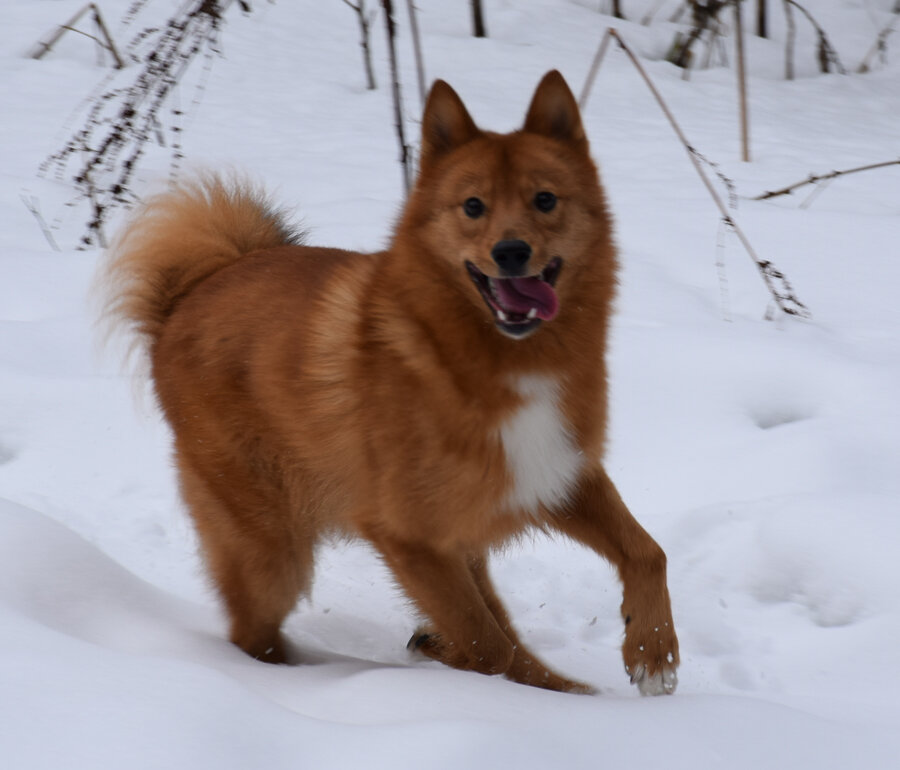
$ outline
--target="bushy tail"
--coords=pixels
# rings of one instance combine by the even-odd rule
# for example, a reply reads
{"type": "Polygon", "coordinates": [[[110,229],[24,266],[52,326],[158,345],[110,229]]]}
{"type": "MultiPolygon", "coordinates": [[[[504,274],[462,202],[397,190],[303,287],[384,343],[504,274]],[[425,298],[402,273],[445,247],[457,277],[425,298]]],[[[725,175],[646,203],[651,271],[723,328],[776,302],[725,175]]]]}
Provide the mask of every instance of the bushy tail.
{"type": "Polygon", "coordinates": [[[137,341],[152,347],[177,302],[203,280],[252,251],[301,242],[301,234],[288,225],[283,215],[273,208],[265,195],[243,181],[226,181],[215,175],[207,175],[156,196],[142,205],[111,248],[109,261],[101,279],[106,301],[104,320],[112,331],[123,331],[124,326],[139,336],[137,341]]]}

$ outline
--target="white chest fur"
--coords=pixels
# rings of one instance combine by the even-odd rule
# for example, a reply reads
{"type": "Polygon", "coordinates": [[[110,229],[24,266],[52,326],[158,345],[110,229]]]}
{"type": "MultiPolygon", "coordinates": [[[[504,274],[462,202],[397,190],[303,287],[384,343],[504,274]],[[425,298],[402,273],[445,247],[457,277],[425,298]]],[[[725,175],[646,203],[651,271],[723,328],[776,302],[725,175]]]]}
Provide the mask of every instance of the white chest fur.
{"type": "Polygon", "coordinates": [[[520,511],[530,514],[537,513],[540,504],[552,509],[564,502],[570,494],[582,468],[583,456],[574,443],[559,406],[560,390],[557,381],[549,377],[530,375],[515,380],[514,387],[525,402],[501,427],[500,432],[508,469],[513,485],[506,500],[506,508],[511,511],[520,511]]]}

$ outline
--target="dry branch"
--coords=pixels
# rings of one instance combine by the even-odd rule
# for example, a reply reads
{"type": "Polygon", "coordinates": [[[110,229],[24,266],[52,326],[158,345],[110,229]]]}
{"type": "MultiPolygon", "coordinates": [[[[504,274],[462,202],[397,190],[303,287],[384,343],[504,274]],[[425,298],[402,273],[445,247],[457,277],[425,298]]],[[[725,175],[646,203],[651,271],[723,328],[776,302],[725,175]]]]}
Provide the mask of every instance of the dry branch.
{"type": "MultiPolygon", "coordinates": [[[[773,297],[777,306],[786,314],[804,318],[811,317],[808,308],[797,298],[791,285],[783,274],[771,261],[760,258],[753,248],[748,239],[731,214],[703,168],[703,163],[708,161],[690,144],[658,90],[636,56],[614,28],[609,28],[599,46],[595,62],[602,61],[601,50],[604,54],[610,38],[615,40],[639,73],[677,136],[685,148],[692,163],[716,205],[726,226],[732,229],[757,267],[763,280],[773,297]]],[[[582,102],[586,102],[587,94],[583,89],[582,102]]],[[[595,70],[589,77],[596,75],[595,70]]]]}
{"type": "Polygon", "coordinates": [[[768,191],[752,199],[755,200],[764,200],[783,195],[789,195],[795,190],[807,185],[829,181],[840,176],[895,165],[900,165],[900,158],[894,160],[876,163],[838,171],[832,171],[828,173],[819,175],[810,175],[807,179],[800,181],[778,190],[772,191],[768,191]]]}
{"type": "Polygon", "coordinates": [[[809,11],[795,0],[785,0],[786,5],[790,5],[798,9],[807,19],[813,27],[816,33],[818,41],[817,56],[821,72],[824,74],[830,73],[832,64],[839,74],[846,74],[846,70],[841,63],[836,51],[830,42],[824,30],[818,23],[809,11]]]}
{"type": "MultiPolygon", "coordinates": [[[[204,55],[207,64],[196,93],[203,91],[203,78],[208,75],[212,57],[218,53],[218,36],[223,14],[234,0],[190,0],[160,28],[148,27],[135,36],[125,51],[128,57],[141,66],[130,85],[112,88],[111,84],[115,76],[111,74],[87,101],[89,105],[83,125],[73,133],[62,148],[45,159],[39,170],[39,176],[45,177],[52,171],[57,179],[75,184],[76,198],[67,205],[72,207],[86,202],[90,212],[79,247],[106,246],[104,228],[115,209],[133,204],[137,197],[130,184],[152,137],[160,137],[161,115],[171,93],[177,87],[198,55],[204,55]]],[[[171,169],[174,174],[182,157],[181,136],[184,111],[174,106],[170,112],[171,150],[171,169]]],[[[244,11],[249,8],[245,0],[235,0],[244,11]]]]}
{"type": "Polygon", "coordinates": [[[891,19],[880,31],[874,43],[860,64],[857,69],[857,73],[862,74],[868,72],[870,68],[869,64],[870,60],[876,53],[880,52],[883,58],[886,54],[887,46],[887,38],[894,32],[894,27],[900,18],[900,0],[896,6],[891,19]]]}
{"type": "Polygon", "coordinates": [[[690,0],[686,0],[678,6],[668,19],[669,23],[679,23],[686,10],[688,10],[690,6],[690,0]]]}
{"type": "Polygon", "coordinates": [[[487,33],[481,0],[470,0],[472,13],[473,29],[473,36],[481,38],[487,38],[487,33]]]}
{"type": "Polygon", "coordinates": [[[788,0],[783,0],[783,6],[786,19],[786,24],[787,28],[786,32],[785,51],[785,80],[794,80],[794,48],[796,36],[796,24],[794,20],[792,8],[788,0]]]}
{"type": "Polygon", "coordinates": [[[370,16],[366,15],[365,0],[358,0],[358,5],[346,0],[342,1],[356,12],[360,28],[361,40],[360,44],[362,49],[367,86],[368,91],[376,89],[376,84],[372,62],[369,41],[369,29],[371,22],[374,17],[374,13],[370,16]]]}
{"type": "Polygon", "coordinates": [[[756,11],[756,35],[762,38],[768,38],[768,25],[767,0],[757,0],[756,11]]]}
{"type": "MultiPolygon", "coordinates": [[[[724,66],[728,66],[728,61],[727,52],[723,40],[724,36],[723,29],[724,25],[718,21],[711,26],[707,40],[706,53],[702,67],[704,69],[708,69],[712,66],[712,62],[717,46],[720,52],[721,61],[724,66]]],[[[689,70],[686,68],[682,79],[688,79],[688,74],[689,70]]]]}
{"type": "Polygon", "coordinates": [[[405,135],[399,72],[395,47],[396,29],[394,20],[392,0],[382,0],[382,5],[384,12],[392,77],[392,89],[395,123],[400,149],[400,158],[405,192],[408,194],[411,188],[412,176],[410,148],[406,141],[405,135]]]}
{"type": "Polygon", "coordinates": [[[741,143],[742,161],[750,162],[749,139],[749,126],[747,100],[747,84],[744,49],[744,35],[741,11],[741,0],[734,0],[734,11],[737,67],[739,102],[739,108],[741,131],[741,143]]]}
{"type": "Polygon", "coordinates": [[[663,6],[666,0],[656,0],[654,5],[649,9],[641,20],[641,25],[645,26],[649,26],[655,16],[663,6]]]}
{"type": "Polygon", "coordinates": [[[51,247],[55,251],[61,251],[53,235],[52,230],[41,213],[38,199],[33,196],[22,194],[21,198],[28,211],[34,216],[46,239],[51,247]]]}
{"type": "Polygon", "coordinates": [[[408,11],[409,15],[417,73],[417,80],[419,88],[421,107],[424,110],[426,98],[426,86],[424,68],[424,63],[416,10],[413,0],[407,0],[408,11]]]}
{"type": "Polygon", "coordinates": [[[678,33],[666,58],[669,62],[686,69],[689,67],[693,55],[692,48],[706,30],[715,24],[720,10],[732,0],[706,0],[705,4],[696,0],[688,0],[692,15],[693,27],[686,36],[678,33]]]}
{"type": "Polygon", "coordinates": [[[579,108],[583,111],[586,107],[589,96],[592,90],[594,81],[608,49],[609,44],[613,37],[610,33],[611,27],[603,36],[596,52],[589,71],[578,100],[579,108]]]}
{"type": "Polygon", "coordinates": [[[39,41],[30,57],[39,60],[50,50],[67,31],[72,31],[86,36],[94,40],[104,49],[110,52],[115,63],[115,68],[120,69],[124,68],[124,63],[104,22],[98,6],[93,3],[88,3],[75,14],[64,24],[57,28],[47,41],[39,41]],[[94,22],[97,27],[100,37],[93,36],[75,28],[75,25],[89,10],[92,14],[94,22]]]}

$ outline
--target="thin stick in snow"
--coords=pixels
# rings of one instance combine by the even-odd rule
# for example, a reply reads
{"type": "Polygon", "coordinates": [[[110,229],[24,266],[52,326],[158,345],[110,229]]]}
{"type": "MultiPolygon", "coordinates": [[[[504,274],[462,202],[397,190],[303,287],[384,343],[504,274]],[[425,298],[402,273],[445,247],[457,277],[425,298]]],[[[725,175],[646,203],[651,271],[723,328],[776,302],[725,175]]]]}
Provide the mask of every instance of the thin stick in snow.
{"type": "Polygon", "coordinates": [[[597,74],[606,54],[611,39],[613,39],[609,29],[604,35],[599,45],[587,77],[578,100],[579,108],[583,111],[585,108],[597,74]]]}
{"type": "Polygon", "coordinates": [[[797,8],[807,19],[813,27],[816,33],[818,40],[818,46],[817,53],[820,69],[823,74],[830,72],[832,63],[839,74],[846,74],[846,70],[841,63],[836,51],[830,42],[824,30],[818,23],[809,11],[795,0],[785,0],[785,3],[797,8]]]}
{"type": "Polygon", "coordinates": [[[381,0],[384,11],[392,78],[392,90],[394,109],[395,123],[400,149],[400,155],[405,193],[409,193],[411,186],[410,149],[406,142],[405,135],[398,65],[396,55],[395,38],[396,34],[393,10],[392,0],[381,0]]]}
{"type": "Polygon", "coordinates": [[[42,214],[39,208],[38,199],[34,196],[29,196],[22,194],[21,198],[25,206],[30,211],[37,221],[47,241],[54,251],[61,251],[53,236],[52,231],[42,214]]]}
{"type": "Polygon", "coordinates": [[[641,20],[641,25],[645,26],[649,26],[655,16],[667,0],[656,0],[655,5],[651,7],[641,20]]]}
{"type": "Polygon", "coordinates": [[[743,28],[741,9],[741,0],[734,0],[734,7],[735,29],[739,102],[741,146],[742,161],[750,162],[749,141],[748,111],[747,104],[747,83],[745,63],[743,28]]]}
{"type": "MultiPolygon", "coordinates": [[[[606,33],[606,37],[614,39],[635,67],[656,100],[660,108],[687,152],[688,156],[720,212],[724,223],[733,230],[758,269],[763,280],[779,308],[786,314],[804,318],[810,318],[810,311],[796,296],[792,287],[784,275],[771,261],[760,258],[756,253],[745,234],[734,219],[703,168],[702,160],[703,156],[690,144],[658,90],[636,56],[614,28],[609,28],[606,33]]],[[[605,51],[604,40],[595,59],[603,60],[599,54],[601,49],[605,51]]],[[[586,93],[581,95],[586,101],[586,93]]]]}
{"type": "Polygon", "coordinates": [[[785,80],[794,80],[794,47],[796,35],[796,27],[791,6],[787,0],[783,0],[783,5],[787,26],[785,46],[785,80]]]}
{"type": "Polygon", "coordinates": [[[89,3],[83,7],[64,24],[59,26],[47,41],[40,41],[31,55],[31,58],[40,59],[49,51],[67,31],[77,32],[94,40],[104,49],[109,51],[114,60],[116,69],[122,69],[125,65],[103,20],[98,6],[94,3],[89,3]],[[95,25],[102,39],[83,32],[74,26],[87,11],[91,11],[95,25]]]}
{"type": "Polygon", "coordinates": [[[421,109],[424,110],[426,99],[426,91],[424,65],[421,43],[417,18],[417,14],[413,0],[407,0],[407,4],[410,22],[416,66],[418,83],[421,103],[421,109]]]}
{"type": "Polygon", "coordinates": [[[899,1],[893,12],[893,16],[889,22],[880,31],[874,43],[860,64],[857,69],[857,73],[862,74],[867,73],[870,68],[869,61],[877,52],[881,52],[883,57],[885,56],[887,47],[887,38],[894,32],[894,27],[900,18],[900,0],[899,1]]]}
{"type": "Polygon", "coordinates": [[[723,319],[728,322],[732,321],[730,309],[730,300],[726,267],[725,262],[725,243],[729,229],[725,222],[720,222],[719,229],[717,234],[716,253],[716,264],[719,281],[721,310],[723,314],[723,319]]]}
{"type": "Polygon", "coordinates": [[[808,178],[774,191],[768,191],[752,199],[754,200],[764,200],[783,195],[791,194],[795,190],[806,185],[819,183],[827,180],[831,180],[839,176],[895,165],[900,165],[900,158],[894,160],[886,161],[838,171],[832,171],[828,173],[819,175],[810,175],[808,178]]]}
{"type": "Polygon", "coordinates": [[[342,1],[356,12],[360,26],[361,40],[360,44],[362,49],[367,85],[367,90],[375,90],[376,84],[371,57],[371,52],[369,44],[369,27],[374,14],[367,16],[365,6],[365,0],[358,0],[358,5],[347,0],[342,1]]]}
{"type": "Polygon", "coordinates": [[[485,24],[481,0],[470,0],[473,24],[473,36],[481,38],[487,38],[486,24],[485,24]]]}

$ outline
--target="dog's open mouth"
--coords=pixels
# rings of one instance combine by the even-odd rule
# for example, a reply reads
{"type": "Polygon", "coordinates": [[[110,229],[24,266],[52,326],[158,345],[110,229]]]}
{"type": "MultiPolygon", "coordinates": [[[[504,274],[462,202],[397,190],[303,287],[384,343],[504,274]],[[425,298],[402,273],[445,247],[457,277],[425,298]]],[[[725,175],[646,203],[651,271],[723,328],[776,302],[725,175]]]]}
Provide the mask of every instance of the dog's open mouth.
{"type": "Polygon", "coordinates": [[[559,303],[554,287],[563,263],[561,257],[553,257],[539,274],[522,277],[492,277],[485,274],[469,260],[465,262],[466,269],[495,318],[495,323],[502,332],[513,337],[521,337],[531,332],[544,321],[552,320],[558,313],[559,303]]]}

